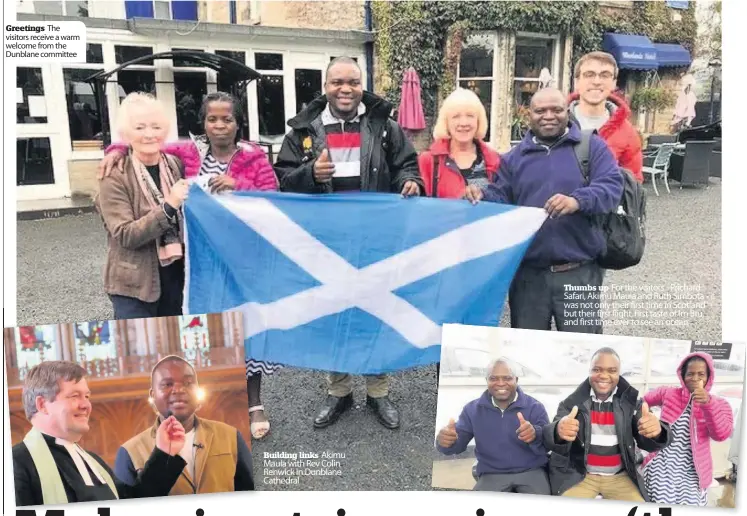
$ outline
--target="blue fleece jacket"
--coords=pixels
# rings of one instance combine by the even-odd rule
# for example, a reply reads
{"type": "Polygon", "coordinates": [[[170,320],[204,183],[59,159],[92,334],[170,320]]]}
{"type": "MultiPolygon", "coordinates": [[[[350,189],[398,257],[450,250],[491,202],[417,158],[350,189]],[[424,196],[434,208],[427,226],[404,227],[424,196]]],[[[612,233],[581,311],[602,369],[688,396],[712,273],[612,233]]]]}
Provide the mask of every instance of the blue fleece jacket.
{"type": "Polygon", "coordinates": [[[532,132],[528,131],[521,143],[502,156],[499,171],[494,177],[493,182],[483,189],[484,200],[509,204],[542,208],[552,196],[559,193],[573,197],[578,201],[580,209],[576,213],[546,220],[536,235],[525,255],[523,264],[538,267],[595,260],[606,251],[606,244],[601,231],[592,221],[590,216],[607,213],[615,209],[622,196],[624,181],[615,158],[601,137],[593,135],[590,142],[589,173],[590,180],[587,186],[573,149],[581,139],[580,129],[574,124],[569,124],[568,132],[549,148],[536,141],[532,132]]]}
{"type": "Polygon", "coordinates": [[[437,449],[443,454],[450,455],[462,453],[474,437],[475,441],[475,455],[478,461],[477,470],[478,475],[487,474],[495,474],[518,473],[544,467],[548,460],[542,437],[542,430],[549,420],[544,406],[538,401],[517,388],[519,398],[503,412],[492,404],[490,392],[486,390],[481,397],[468,403],[464,408],[456,424],[457,440],[449,449],[436,444],[437,449]],[[535,427],[537,437],[533,443],[528,444],[521,441],[516,433],[519,426],[518,412],[535,427]]]}

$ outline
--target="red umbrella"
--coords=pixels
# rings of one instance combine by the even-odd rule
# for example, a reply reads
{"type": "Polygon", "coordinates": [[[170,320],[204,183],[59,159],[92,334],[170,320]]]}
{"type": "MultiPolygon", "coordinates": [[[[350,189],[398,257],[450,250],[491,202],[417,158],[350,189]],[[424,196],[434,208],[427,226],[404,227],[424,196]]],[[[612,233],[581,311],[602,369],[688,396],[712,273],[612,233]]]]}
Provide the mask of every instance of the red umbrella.
{"type": "Polygon", "coordinates": [[[404,72],[401,99],[399,109],[397,122],[403,129],[413,131],[418,131],[422,130],[426,127],[421,98],[421,90],[420,81],[417,73],[413,67],[411,67],[404,72]]]}

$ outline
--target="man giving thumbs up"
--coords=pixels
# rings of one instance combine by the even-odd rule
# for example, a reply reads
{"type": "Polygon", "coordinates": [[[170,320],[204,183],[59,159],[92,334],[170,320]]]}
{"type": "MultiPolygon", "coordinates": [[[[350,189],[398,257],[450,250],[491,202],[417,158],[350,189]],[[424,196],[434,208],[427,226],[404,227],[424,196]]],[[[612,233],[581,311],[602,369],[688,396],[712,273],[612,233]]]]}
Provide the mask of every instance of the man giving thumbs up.
{"type": "Polygon", "coordinates": [[[547,451],[540,436],[544,425],[548,422],[547,412],[540,402],[523,392],[518,385],[518,378],[514,368],[508,360],[501,358],[490,363],[486,377],[487,388],[480,397],[467,403],[457,421],[451,419],[447,425],[439,430],[436,440],[436,449],[447,456],[464,452],[474,438],[477,482],[473,490],[488,491],[513,492],[550,495],[550,487],[545,468],[547,461],[547,451]]]}
{"type": "Polygon", "coordinates": [[[594,498],[600,495],[604,498],[637,502],[648,501],[644,483],[636,468],[636,448],[651,452],[664,448],[671,438],[668,425],[661,423],[650,411],[646,403],[639,405],[639,392],[620,376],[620,358],[612,348],[601,348],[592,356],[589,375],[559,406],[554,421],[543,428],[544,445],[552,452],[549,471],[552,494],[580,498],[594,498]]]}

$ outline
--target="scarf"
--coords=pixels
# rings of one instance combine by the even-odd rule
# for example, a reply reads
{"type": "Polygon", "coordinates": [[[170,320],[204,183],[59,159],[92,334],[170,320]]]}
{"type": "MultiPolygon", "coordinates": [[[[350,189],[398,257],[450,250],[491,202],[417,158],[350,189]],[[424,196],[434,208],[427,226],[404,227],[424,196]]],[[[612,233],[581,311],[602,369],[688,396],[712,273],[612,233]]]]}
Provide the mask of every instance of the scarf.
{"type": "MultiPolygon", "coordinates": [[[[152,209],[163,209],[164,199],[169,193],[175,182],[165,155],[161,154],[159,162],[159,171],[161,183],[161,191],[156,185],[146,167],[130,152],[130,157],[137,180],[148,203],[152,209]]],[[[161,266],[168,266],[183,257],[182,232],[183,217],[180,208],[173,222],[172,227],[165,231],[156,242],[157,252],[161,266]]]]}

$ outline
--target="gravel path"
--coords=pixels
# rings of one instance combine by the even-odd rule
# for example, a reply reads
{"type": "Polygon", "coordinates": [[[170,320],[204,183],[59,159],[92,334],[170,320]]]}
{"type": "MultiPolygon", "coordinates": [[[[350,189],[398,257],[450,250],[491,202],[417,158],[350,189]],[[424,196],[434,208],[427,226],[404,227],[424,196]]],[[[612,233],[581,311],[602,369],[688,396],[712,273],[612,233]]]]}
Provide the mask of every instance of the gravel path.
{"type": "MultiPolygon", "coordinates": [[[[436,396],[435,367],[428,367],[392,375],[391,396],[401,409],[402,427],[394,432],[384,429],[365,406],[365,391],[361,378],[356,381],[356,407],[330,428],[314,431],[311,422],[325,394],[324,377],[321,373],[286,368],[263,383],[263,397],[272,425],[272,432],[265,440],[254,444],[255,472],[259,489],[344,490],[430,490],[436,396]],[[299,485],[263,485],[263,458],[265,452],[310,453],[324,452],[345,453],[346,459],[341,459],[343,476],[303,476],[299,485]]],[[[646,255],[640,265],[630,270],[607,273],[605,285],[661,285],[664,292],[671,292],[670,284],[699,285],[706,298],[706,308],[686,326],[646,324],[633,326],[635,317],[631,317],[629,325],[606,326],[605,332],[610,334],[705,340],[721,340],[721,185],[714,180],[708,189],[675,189],[656,198],[648,185],[648,241],[646,255]]],[[[105,255],[105,238],[101,222],[97,215],[90,214],[52,220],[20,222],[18,226],[18,324],[26,324],[107,319],[112,316],[111,305],[101,290],[101,272],[105,255]]]]}

